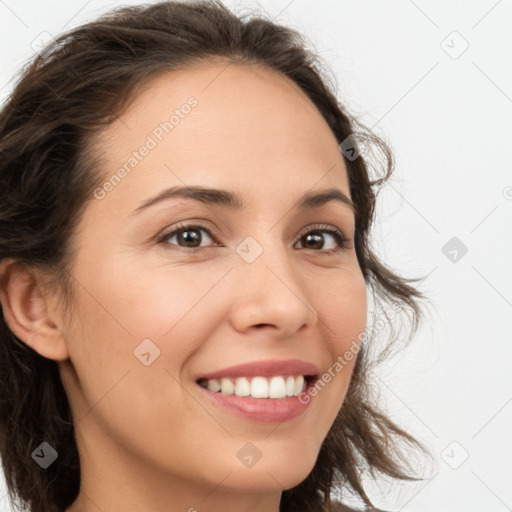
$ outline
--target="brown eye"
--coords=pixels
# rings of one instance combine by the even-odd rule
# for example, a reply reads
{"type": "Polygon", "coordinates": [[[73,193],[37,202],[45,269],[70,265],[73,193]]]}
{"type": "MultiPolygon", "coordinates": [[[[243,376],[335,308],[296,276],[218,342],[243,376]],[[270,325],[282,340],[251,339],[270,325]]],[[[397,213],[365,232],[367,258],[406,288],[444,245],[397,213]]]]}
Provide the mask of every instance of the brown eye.
{"type": "MultiPolygon", "coordinates": [[[[196,251],[209,248],[215,245],[213,237],[210,230],[203,226],[194,224],[187,225],[185,224],[176,227],[170,231],[164,233],[157,238],[157,242],[191,251],[196,251]],[[201,245],[204,241],[206,244],[201,245]]],[[[302,248],[325,254],[332,254],[346,247],[347,239],[339,229],[329,226],[321,226],[309,231],[298,238],[302,248]]]]}
{"type": "Polygon", "coordinates": [[[322,251],[329,254],[346,247],[347,240],[341,232],[335,228],[327,226],[328,227],[319,228],[312,230],[303,235],[298,239],[302,246],[301,248],[310,249],[316,251],[322,251]]]}
{"type": "Polygon", "coordinates": [[[324,244],[324,239],[320,232],[312,232],[301,237],[301,240],[304,240],[303,245],[305,248],[312,249],[322,249],[324,244]]]}
{"type": "Polygon", "coordinates": [[[186,229],[188,230],[181,231],[177,233],[177,242],[180,246],[182,242],[188,247],[193,247],[200,246],[202,240],[201,231],[196,229],[186,229]]]}
{"type": "Polygon", "coordinates": [[[206,242],[213,240],[210,234],[209,230],[199,225],[186,225],[184,226],[180,226],[166,233],[159,237],[158,241],[164,243],[171,245],[176,245],[179,247],[194,249],[200,248],[202,243],[206,238],[206,242]],[[202,233],[206,233],[206,237],[202,234],[202,233]]]}

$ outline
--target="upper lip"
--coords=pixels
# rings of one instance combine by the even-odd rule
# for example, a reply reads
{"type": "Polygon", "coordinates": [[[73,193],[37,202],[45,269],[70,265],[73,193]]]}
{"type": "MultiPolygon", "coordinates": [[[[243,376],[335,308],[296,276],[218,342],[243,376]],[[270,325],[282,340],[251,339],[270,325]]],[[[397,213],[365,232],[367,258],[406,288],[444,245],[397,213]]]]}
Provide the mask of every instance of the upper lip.
{"type": "Polygon", "coordinates": [[[296,359],[290,359],[288,360],[267,360],[251,362],[225,368],[196,376],[196,380],[203,379],[216,379],[224,377],[230,377],[234,378],[248,376],[267,376],[290,375],[317,376],[318,370],[314,364],[296,359]]]}

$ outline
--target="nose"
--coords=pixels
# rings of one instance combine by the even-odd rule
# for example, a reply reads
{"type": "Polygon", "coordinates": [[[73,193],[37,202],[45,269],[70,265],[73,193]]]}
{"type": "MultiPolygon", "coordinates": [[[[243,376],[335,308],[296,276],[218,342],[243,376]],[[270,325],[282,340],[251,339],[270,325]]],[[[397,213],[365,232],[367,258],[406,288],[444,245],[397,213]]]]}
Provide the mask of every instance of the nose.
{"type": "Polygon", "coordinates": [[[230,313],[230,322],[237,331],[246,334],[252,331],[266,331],[275,338],[283,339],[292,336],[301,329],[311,328],[317,323],[318,315],[310,303],[305,287],[298,268],[294,267],[289,254],[282,247],[272,251],[265,249],[258,259],[250,264],[243,261],[238,261],[233,277],[236,281],[236,291],[230,313]]]}

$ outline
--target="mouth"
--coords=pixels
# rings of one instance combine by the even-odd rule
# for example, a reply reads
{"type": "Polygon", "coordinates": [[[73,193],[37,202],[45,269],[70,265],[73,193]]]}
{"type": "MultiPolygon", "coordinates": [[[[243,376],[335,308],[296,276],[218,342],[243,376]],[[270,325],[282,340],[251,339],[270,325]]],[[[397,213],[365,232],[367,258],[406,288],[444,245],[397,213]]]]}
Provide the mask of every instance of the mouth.
{"type": "Polygon", "coordinates": [[[309,388],[313,386],[317,379],[317,375],[287,375],[265,376],[258,375],[251,377],[225,377],[213,379],[200,378],[196,382],[201,396],[208,402],[224,411],[251,422],[274,424],[288,422],[301,415],[308,409],[312,400],[315,400],[309,392],[309,388]]]}
{"type": "Polygon", "coordinates": [[[275,399],[279,400],[294,397],[305,391],[314,384],[318,377],[317,375],[284,375],[264,376],[260,375],[235,377],[208,378],[200,378],[196,380],[196,383],[203,388],[215,393],[228,396],[233,395],[240,397],[249,397],[255,399],[275,399]]]}
{"type": "Polygon", "coordinates": [[[303,414],[307,409],[312,399],[308,390],[318,379],[320,373],[317,366],[311,363],[296,359],[290,360],[274,360],[250,362],[195,376],[195,382],[203,399],[224,411],[252,422],[273,423],[280,423],[291,420],[303,414]]]}

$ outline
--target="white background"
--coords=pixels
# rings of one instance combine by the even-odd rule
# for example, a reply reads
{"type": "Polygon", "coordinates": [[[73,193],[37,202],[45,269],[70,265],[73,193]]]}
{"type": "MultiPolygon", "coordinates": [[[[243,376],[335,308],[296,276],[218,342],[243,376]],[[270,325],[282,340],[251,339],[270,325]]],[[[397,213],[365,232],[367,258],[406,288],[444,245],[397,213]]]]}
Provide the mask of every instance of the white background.
{"type": "MultiPolygon", "coordinates": [[[[512,2],[508,0],[457,1],[297,0],[260,0],[261,7],[275,20],[304,32],[333,74],[342,101],[369,126],[391,143],[397,161],[394,179],[382,190],[374,235],[381,254],[391,266],[409,277],[427,277],[419,287],[434,305],[425,324],[409,347],[378,372],[382,398],[397,422],[430,446],[436,462],[422,482],[391,486],[383,480],[368,486],[375,504],[390,510],[413,512],[512,512],[512,382],[511,371],[512,294],[511,247],[512,193],[512,37],[512,2]],[[469,249],[456,263],[443,254],[442,247],[455,236],[469,249]]],[[[0,99],[4,100],[10,90],[9,79],[33,53],[31,46],[42,31],[55,35],[93,18],[112,7],[138,2],[0,0],[0,99]]],[[[257,1],[225,1],[237,11],[258,7],[257,1]]],[[[0,486],[0,512],[11,510],[4,489],[0,486]]]]}

